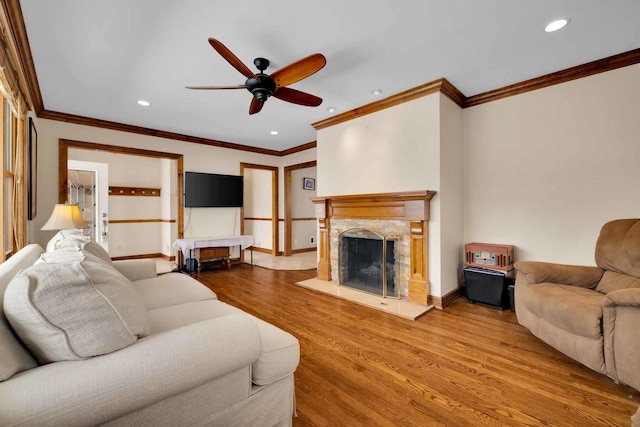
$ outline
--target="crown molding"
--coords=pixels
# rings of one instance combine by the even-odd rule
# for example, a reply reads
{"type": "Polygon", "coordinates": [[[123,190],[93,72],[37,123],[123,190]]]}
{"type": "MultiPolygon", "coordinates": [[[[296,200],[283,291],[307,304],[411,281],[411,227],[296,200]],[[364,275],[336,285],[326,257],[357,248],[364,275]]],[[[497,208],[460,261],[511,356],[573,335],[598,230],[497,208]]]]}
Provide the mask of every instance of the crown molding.
{"type": "Polygon", "coordinates": [[[371,103],[312,124],[316,130],[318,130],[341,123],[413,100],[437,92],[441,92],[462,108],[470,107],[558,84],[623,67],[640,63],[640,49],[633,50],[545,75],[468,97],[467,97],[447,80],[442,78],[388,97],[382,100],[371,103]]]}
{"type": "Polygon", "coordinates": [[[465,108],[470,107],[516,95],[562,83],[613,70],[635,64],[640,63],[640,49],[636,49],[608,57],[538,77],[479,94],[468,97],[464,104],[465,108]]]}
{"type": "MultiPolygon", "coordinates": [[[[604,72],[640,63],[640,48],[605,58],[471,96],[467,97],[445,78],[439,79],[360,107],[312,124],[316,130],[344,122],[438,92],[442,93],[462,108],[466,108],[604,72]]],[[[174,133],[51,111],[45,110],[19,0],[3,0],[0,19],[6,28],[5,33],[12,56],[17,57],[16,71],[26,90],[25,96],[38,117],[61,121],[172,139],[188,142],[277,156],[284,156],[316,147],[316,141],[281,151],[251,147],[240,144],[174,133]]]]}
{"type": "Polygon", "coordinates": [[[315,140],[304,144],[284,150],[279,152],[278,156],[285,156],[299,152],[314,148],[316,148],[317,144],[317,140],[316,142],[315,140]]]}
{"type": "Polygon", "coordinates": [[[249,146],[187,135],[164,131],[157,130],[131,125],[63,113],[44,110],[38,117],[46,119],[113,130],[169,139],[218,147],[250,152],[275,156],[282,156],[315,147],[315,141],[283,151],[273,150],[249,146]]]}
{"type": "Polygon", "coordinates": [[[318,130],[383,110],[400,104],[438,92],[442,92],[461,107],[463,107],[465,98],[463,94],[449,82],[444,78],[435,80],[377,101],[314,123],[311,125],[318,130]]]}

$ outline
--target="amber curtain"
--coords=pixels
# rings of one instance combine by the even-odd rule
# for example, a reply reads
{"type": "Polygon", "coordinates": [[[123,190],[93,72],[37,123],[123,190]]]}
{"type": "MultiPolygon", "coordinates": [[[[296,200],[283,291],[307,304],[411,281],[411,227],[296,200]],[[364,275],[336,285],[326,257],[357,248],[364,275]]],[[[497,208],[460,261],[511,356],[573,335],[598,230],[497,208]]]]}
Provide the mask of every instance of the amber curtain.
{"type": "Polygon", "coordinates": [[[26,127],[27,107],[24,97],[20,91],[16,74],[10,64],[4,44],[0,50],[0,91],[11,107],[13,119],[5,125],[12,127],[11,138],[11,156],[13,183],[9,196],[10,197],[8,209],[3,209],[3,215],[9,215],[11,219],[11,231],[14,250],[18,250],[26,245],[26,219],[27,189],[26,185],[27,145],[27,131],[26,127]]]}

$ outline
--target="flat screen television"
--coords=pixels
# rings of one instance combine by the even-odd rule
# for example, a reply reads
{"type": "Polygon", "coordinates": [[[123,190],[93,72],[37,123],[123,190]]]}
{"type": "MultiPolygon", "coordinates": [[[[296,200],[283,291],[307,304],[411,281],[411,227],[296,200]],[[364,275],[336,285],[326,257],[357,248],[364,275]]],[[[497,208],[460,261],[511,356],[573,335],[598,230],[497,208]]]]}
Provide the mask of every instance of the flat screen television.
{"type": "Polygon", "coordinates": [[[193,208],[196,207],[243,207],[243,177],[235,175],[209,174],[207,173],[185,172],[185,207],[193,208]]]}

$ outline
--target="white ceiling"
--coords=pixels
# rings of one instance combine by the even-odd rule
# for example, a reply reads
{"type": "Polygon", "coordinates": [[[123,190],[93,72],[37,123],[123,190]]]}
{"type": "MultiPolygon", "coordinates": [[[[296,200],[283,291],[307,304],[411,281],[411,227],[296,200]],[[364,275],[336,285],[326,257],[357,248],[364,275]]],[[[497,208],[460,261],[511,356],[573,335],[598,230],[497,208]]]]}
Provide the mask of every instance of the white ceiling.
{"type": "Polygon", "coordinates": [[[278,0],[215,1],[211,0],[21,0],[21,5],[45,109],[115,122],[280,151],[316,140],[312,123],[442,77],[469,96],[640,47],[640,0],[326,0],[322,1],[278,0]],[[297,106],[271,97],[259,114],[248,116],[251,94],[245,90],[193,91],[183,88],[188,85],[241,85],[246,79],[228,64],[206,41],[210,36],[220,40],[253,71],[253,58],[261,56],[272,61],[268,74],[314,52],[325,54],[327,66],[314,75],[290,87],[324,98],[320,108],[297,106]],[[559,17],[570,17],[570,24],[556,33],[544,33],[545,24],[559,17]],[[138,98],[152,102],[146,109],[137,105],[138,98]],[[375,97],[371,91],[382,88],[382,96],[375,97]],[[338,108],[333,114],[325,109],[330,106],[338,108]],[[278,130],[280,135],[272,136],[270,130],[278,130]]]}

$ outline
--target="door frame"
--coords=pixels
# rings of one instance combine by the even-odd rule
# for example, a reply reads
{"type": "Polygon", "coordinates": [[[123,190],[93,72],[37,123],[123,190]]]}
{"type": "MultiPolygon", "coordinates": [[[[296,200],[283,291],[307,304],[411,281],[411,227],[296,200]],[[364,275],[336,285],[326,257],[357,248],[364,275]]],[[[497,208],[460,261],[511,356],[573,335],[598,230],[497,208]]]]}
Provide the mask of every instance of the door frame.
{"type": "Polygon", "coordinates": [[[293,221],[292,210],[292,171],[302,169],[313,167],[317,167],[317,160],[307,162],[284,167],[284,208],[285,212],[284,219],[284,232],[285,236],[284,243],[284,256],[290,256],[293,254],[292,243],[293,238],[292,233],[292,225],[293,221]]]}
{"type": "Polygon", "coordinates": [[[178,190],[176,195],[177,199],[177,238],[182,238],[184,230],[184,202],[183,198],[184,162],[183,155],[174,153],[163,152],[130,147],[118,146],[78,141],[63,139],[59,139],[58,168],[58,203],[66,203],[67,183],[68,178],[67,167],[70,148],[89,150],[97,150],[117,154],[123,154],[154,158],[176,160],[177,162],[177,172],[176,181],[178,190]]]}
{"type": "MultiPolygon", "coordinates": [[[[279,168],[275,166],[264,165],[240,162],[240,175],[244,177],[245,175],[245,169],[254,169],[271,171],[272,179],[271,185],[272,189],[272,211],[271,215],[272,229],[272,246],[271,255],[275,256],[279,256],[279,207],[278,180],[279,168]]],[[[241,235],[244,235],[244,223],[245,219],[244,206],[240,209],[241,235]]]]}

